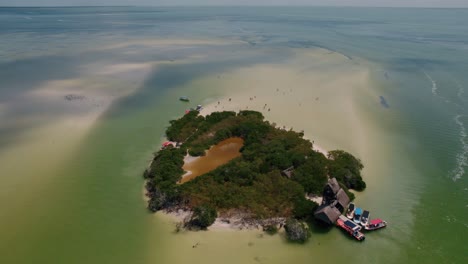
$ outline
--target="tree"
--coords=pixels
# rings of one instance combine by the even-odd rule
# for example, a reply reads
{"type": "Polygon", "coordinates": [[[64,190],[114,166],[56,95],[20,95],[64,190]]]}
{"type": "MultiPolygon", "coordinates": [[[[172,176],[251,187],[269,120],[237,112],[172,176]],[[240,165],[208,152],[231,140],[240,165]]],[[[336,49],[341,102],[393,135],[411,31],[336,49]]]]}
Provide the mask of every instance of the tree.
{"type": "Polygon", "coordinates": [[[217,216],[217,214],[216,209],[210,206],[206,205],[202,205],[194,208],[192,217],[189,223],[191,227],[197,227],[195,228],[205,229],[212,224],[213,224],[217,216]]]}
{"type": "Polygon", "coordinates": [[[171,120],[170,122],[171,126],[166,130],[166,134],[169,140],[173,141],[182,142],[192,135],[196,131],[198,126],[204,121],[204,117],[198,115],[198,111],[191,111],[185,115],[181,118],[176,120],[171,120]]]}
{"type": "Polygon", "coordinates": [[[364,167],[360,160],[355,157],[349,153],[342,150],[333,150],[335,151],[330,151],[328,157],[331,161],[328,167],[329,173],[331,177],[335,177],[338,181],[344,183],[345,186],[350,189],[354,189],[358,191],[363,191],[366,187],[366,183],[362,180],[361,171],[364,167]]]}
{"type": "Polygon", "coordinates": [[[318,205],[314,202],[306,199],[305,196],[295,200],[293,212],[295,217],[299,219],[306,220],[307,220],[312,217],[314,212],[318,205]]]}
{"type": "Polygon", "coordinates": [[[166,195],[158,190],[158,189],[153,187],[153,191],[151,192],[150,193],[150,199],[148,202],[148,209],[153,212],[155,212],[162,209],[167,201],[166,200],[166,195]]]}
{"type": "Polygon", "coordinates": [[[304,223],[292,218],[290,218],[286,221],[285,228],[286,234],[288,239],[293,242],[297,242],[302,243],[306,242],[310,236],[310,234],[308,228],[304,223]]]}

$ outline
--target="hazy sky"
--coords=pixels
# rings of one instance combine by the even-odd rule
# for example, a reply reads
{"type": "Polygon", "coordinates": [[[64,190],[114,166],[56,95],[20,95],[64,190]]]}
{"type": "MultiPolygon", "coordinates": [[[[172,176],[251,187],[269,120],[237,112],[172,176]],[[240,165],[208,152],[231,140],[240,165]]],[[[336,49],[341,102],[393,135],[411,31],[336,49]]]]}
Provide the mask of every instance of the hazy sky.
{"type": "Polygon", "coordinates": [[[70,6],[93,5],[152,5],[156,6],[161,5],[221,5],[309,5],[332,6],[382,6],[421,7],[468,7],[468,0],[0,0],[0,6],[70,6]]]}

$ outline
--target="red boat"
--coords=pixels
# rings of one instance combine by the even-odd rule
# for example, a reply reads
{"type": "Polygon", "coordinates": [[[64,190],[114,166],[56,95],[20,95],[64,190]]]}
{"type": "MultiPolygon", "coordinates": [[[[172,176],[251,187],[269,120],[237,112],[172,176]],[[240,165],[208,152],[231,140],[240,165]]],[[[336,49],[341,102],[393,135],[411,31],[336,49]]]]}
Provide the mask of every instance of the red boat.
{"type": "Polygon", "coordinates": [[[342,228],[344,230],[349,234],[355,238],[359,241],[363,241],[365,239],[365,235],[364,234],[360,232],[361,228],[361,227],[352,221],[348,220],[346,217],[342,216],[340,216],[336,223],[338,227],[342,228]]]}
{"type": "Polygon", "coordinates": [[[370,221],[369,224],[364,227],[365,229],[371,231],[371,230],[375,230],[386,227],[387,225],[386,221],[384,221],[380,219],[374,219],[370,221]]]}
{"type": "Polygon", "coordinates": [[[174,148],[174,143],[169,141],[167,141],[162,144],[162,148],[167,148],[165,147],[173,146],[174,148]]]}

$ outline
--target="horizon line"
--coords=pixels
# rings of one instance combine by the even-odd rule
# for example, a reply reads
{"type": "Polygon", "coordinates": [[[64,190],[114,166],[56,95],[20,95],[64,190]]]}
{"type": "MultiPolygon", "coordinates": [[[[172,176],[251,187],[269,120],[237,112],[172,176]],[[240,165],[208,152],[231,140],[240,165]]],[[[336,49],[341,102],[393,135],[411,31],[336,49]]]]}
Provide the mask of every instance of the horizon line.
{"type": "Polygon", "coordinates": [[[408,8],[431,9],[468,9],[468,5],[466,6],[450,6],[446,7],[438,6],[384,6],[362,5],[312,5],[314,4],[306,5],[266,5],[221,5],[223,4],[213,5],[214,4],[206,5],[201,4],[199,5],[81,5],[45,5],[39,6],[17,5],[12,5],[0,6],[0,8],[82,8],[105,7],[180,7],[185,8],[208,7],[321,7],[344,8],[408,8]]]}

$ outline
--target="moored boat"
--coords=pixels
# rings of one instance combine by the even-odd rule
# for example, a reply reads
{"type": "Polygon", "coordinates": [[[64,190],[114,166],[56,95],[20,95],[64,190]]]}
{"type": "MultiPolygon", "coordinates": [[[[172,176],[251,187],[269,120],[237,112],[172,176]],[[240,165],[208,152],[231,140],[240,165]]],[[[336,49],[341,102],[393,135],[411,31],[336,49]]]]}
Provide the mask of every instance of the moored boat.
{"type": "Polygon", "coordinates": [[[360,222],[360,224],[364,227],[368,225],[369,221],[369,216],[370,212],[366,210],[364,210],[361,217],[360,222]]]}
{"type": "Polygon", "coordinates": [[[352,219],[353,219],[355,207],[354,203],[350,203],[347,210],[346,215],[347,218],[352,219]]]}
{"type": "Polygon", "coordinates": [[[369,224],[364,227],[365,229],[371,231],[371,230],[375,230],[386,227],[387,226],[387,222],[383,220],[379,219],[374,219],[370,221],[369,224]]]}
{"type": "Polygon", "coordinates": [[[186,96],[182,96],[178,99],[181,101],[188,102],[190,101],[188,97],[186,96]]]}
{"type": "Polygon", "coordinates": [[[342,228],[344,230],[349,234],[359,241],[363,241],[365,239],[365,235],[361,232],[360,233],[361,227],[345,217],[341,215],[337,221],[336,223],[338,227],[342,228]]]}
{"type": "Polygon", "coordinates": [[[362,209],[358,207],[357,207],[354,212],[354,214],[353,221],[358,224],[360,224],[362,212],[362,209]]]}
{"type": "Polygon", "coordinates": [[[162,146],[163,149],[168,147],[170,146],[174,147],[176,144],[176,143],[169,141],[167,141],[163,143],[162,146]]]}

